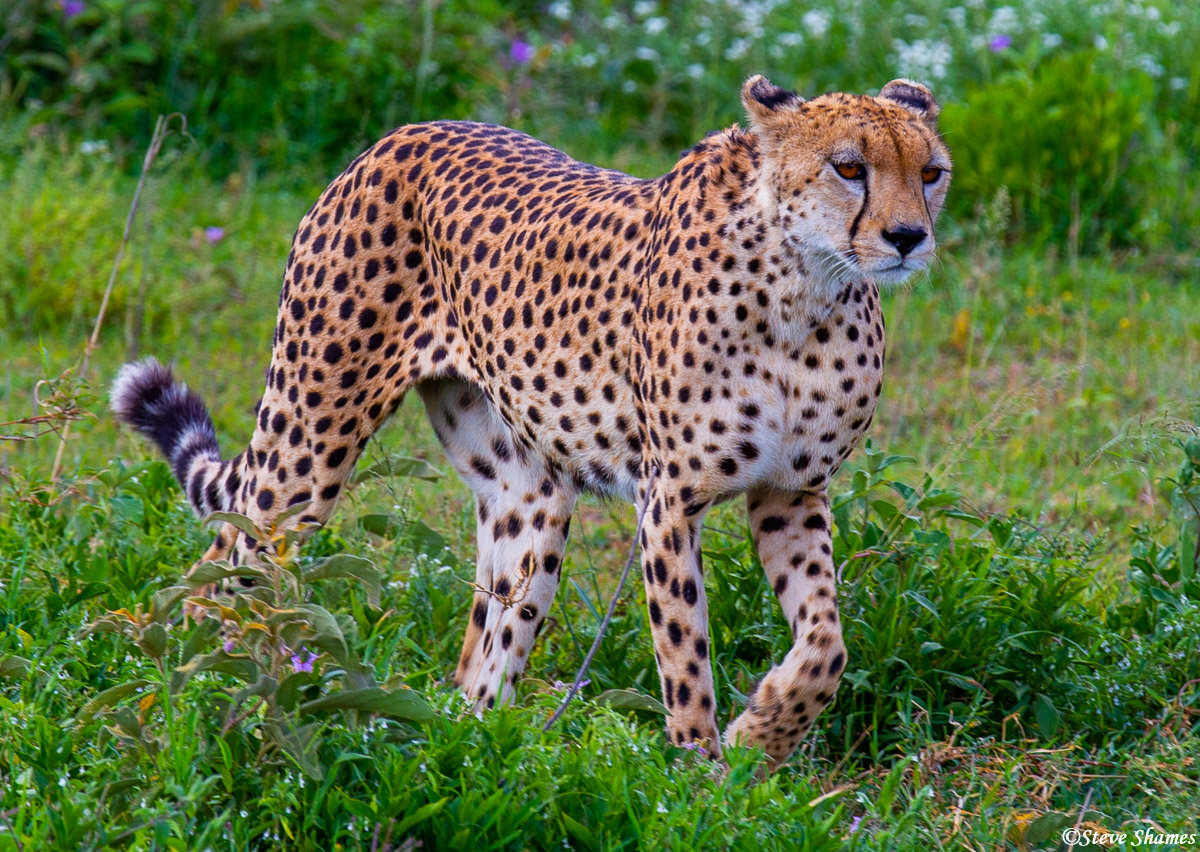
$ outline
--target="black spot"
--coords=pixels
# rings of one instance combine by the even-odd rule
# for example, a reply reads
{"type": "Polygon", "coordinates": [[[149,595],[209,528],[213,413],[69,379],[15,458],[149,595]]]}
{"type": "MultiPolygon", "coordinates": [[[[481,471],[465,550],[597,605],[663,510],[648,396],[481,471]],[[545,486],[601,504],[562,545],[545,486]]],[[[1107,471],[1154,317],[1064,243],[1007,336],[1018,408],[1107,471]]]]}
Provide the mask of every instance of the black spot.
{"type": "Polygon", "coordinates": [[[764,533],[771,533],[779,531],[785,528],[788,524],[787,518],[780,516],[770,516],[763,519],[760,525],[760,530],[764,533]]]}

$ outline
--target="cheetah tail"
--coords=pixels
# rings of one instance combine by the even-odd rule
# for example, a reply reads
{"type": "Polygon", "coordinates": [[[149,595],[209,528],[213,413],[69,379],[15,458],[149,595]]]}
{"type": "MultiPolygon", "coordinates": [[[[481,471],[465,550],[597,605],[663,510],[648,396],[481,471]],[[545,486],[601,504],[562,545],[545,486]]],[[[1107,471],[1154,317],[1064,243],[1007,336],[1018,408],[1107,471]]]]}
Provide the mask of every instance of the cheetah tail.
{"type": "Polygon", "coordinates": [[[184,385],[177,382],[170,370],[151,356],[122,366],[109,394],[111,409],[118,419],[152,440],[166,457],[196,512],[202,516],[212,511],[228,508],[225,494],[215,486],[227,466],[221,462],[215,430],[205,403],[184,385]]]}

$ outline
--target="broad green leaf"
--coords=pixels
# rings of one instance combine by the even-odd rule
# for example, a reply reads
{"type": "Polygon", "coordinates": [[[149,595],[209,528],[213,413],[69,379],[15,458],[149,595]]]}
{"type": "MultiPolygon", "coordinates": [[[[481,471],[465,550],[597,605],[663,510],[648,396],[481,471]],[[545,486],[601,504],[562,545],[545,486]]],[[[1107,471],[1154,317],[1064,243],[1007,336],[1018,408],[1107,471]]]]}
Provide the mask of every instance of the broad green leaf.
{"type": "Polygon", "coordinates": [[[359,525],[368,532],[384,538],[396,538],[400,533],[400,525],[395,517],[384,513],[371,513],[359,517],[359,525]]]}
{"type": "Polygon", "coordinates": [[[438,814],[449,801],[449,797],[428,803],[404,819],[395,829],[393,836],[402,837],[414,826],[438,814]]]}
{"type": "Polygon", "coordinates": [[[192,589],[185,585],[175,585],[160,590],[154,594],[151,600],[151,617],[156,622],[162,623],[168,621],[175,608],[187,595],[191,594],[192,589]]]}
{"type": "Polygon", "coordinates": [[[241,577],[249,577],[266,582],[267,577],[264,571],[259,567],[251,565],[242,565],[236,566],[224,561],[199,563],[184,579],[189,586],[193,588],[223,581],[227,579],[241,577]]]}
{"type": "Polygon", "coordinates": [[[208,654],[197,656],[175,669],[171,676],[170,689],[172,693],[178,693],[192,676],[201,671],[212,671],[231,675],[247,683],[253,682],[258,674],[258,666],[246,655],[232,655],[220,650],[208,654]]]}
{"type": "Polygon", "coordinates": [[[409,526],[407,531],[411,538],[415,551],[430,556],[436,556],[444,558],[448,558],[446,541],[444,537],[420,520],[415,520],[409,526]]]}
{"type": "Polygon", "coordinates": [[[276,695],[276,702],[284,710],[289,712],[295,708],[300,699],[300,691],[314,684],[315,680],[314,674],[307,672],[297,672],[288,675],[280,683],[276,695]]]}
{"type": "Polygon", "coordinates": [[[343,632],[335,617],[327,609],[315,604],[298,604],[295,609],[305,614],[308,628],[312,636],[312,643],[328,653],[338,662],[343,665],[347,665],[349,653],[343,632]]]}
{"type": "Polygon", "coordinates": [[[388,456],[355,473],[351,479],[352,484],[358,484],[369,479],[379,477],[403,477],[414,478],[430,482],[437,482],[441,476],[440,472],[425,460],[399,456],[388,456]]]}
{"type": "Polygon", "coordinates": [[[150,681],[143,679],[138,679],[109,688],[103,691],[82,706],[77,714],[75,720],[78,725],[82,725],[89,721],[101,710],[111,707],[129,695],[149,685],[150,681]]]}
{"type": "Polygon", "coordinates": [[[219,511],[211,513],[203,519],[205,527],[215,523],[229,523],[242,532],[258,541],[268,541],[268,537],[265,530],[260,530],[253,520],[246,516],[239,513],[219,511]]]}
{"type": "Polygon", "coordinates": [[[187,663],[220,631],[221,625],[216,619],[205,618],[196,626],[183,644],[180,654],[180,660],[181,664],[187,663]]]}
{"type": "Polygon", "coordinates": [[[1035,714],[1040,731],[1046,739],[1052,738],[1057,732],[1060,722],[1060,715],[1049,697],[1043,694],[1038,694],[1034,702],[1035,714]]]}
{"type": "Polygon", "coordinates": [[[596,703],[607,705],[618,710],[629,710],[649,712],[669,716],[670,712],[666,706],[656,699],[631,689],[608,689],[595,698],[596,703]]]}
{"type": "Polygon", "coordinates": [[[0,677],[15,678],[20,678],[24,677],[28,674],[32,667],[31,661],[23,657],[15,655],[5,655],[0,657],[0,677]]]}
{"type": "Polygon", "coordinates": [[[596,849],[600,848],[599,841],[590,829],[564,811],[561,814],[564,827],[569,835],[576,841],[581,844],[590,849],[596,849]]]}
{"type": "Polygon", "coordinates": [[[153,622],[143,629],[136,643],[141,650],[154,660],[160,660],[165,652],[168,644],[168,636],[165,628],[161,623],[153,622]]]}
{"type": "Polygon", "coordinates": [[[363,585],[367,593],[368,601],[372,607],[379,608],[382,585],[382,572],[374,563],[365,558],[348,554],[338,554],[317,561],[303,573],[305,581],[336,579],[357,580],[363,585]]]}
{"type": "Polygon", "coordinates": [[[287,520],[300,514],[306,510],[312,505],[313,501],[309,500],[289,506],[275,516],[274,523],[277,528],[282,527],[287,520]]]}
{"type": "Polygon", "coordinates": [[[1062,829],[1071,826],[1075,820],[1068,815],[1052,811],[1042,815],[1032,821],[1025,830],[1024,837],[1026,843],[1033,847],[1055,846],[1062,829]]]}
{"type": "Polygon", "coordinates": [[[241,623],[243,619],[241,613],[234,609],[213,599],[200,596],[187,597],[187,602],[193,605],[219,614],[221,621],[232,621],[237,624],[241,623]]]}
{"type": "Polygon", "coordinates": [[[341,691],[302,704],[300,710],[306,714],[332,710],[348,710],[375,713],[402,720],[417,721],[429,721],[437,716],[431,705],[416,691],[404,688],[389,692],[377,686],[363,689],[341,691]]]}

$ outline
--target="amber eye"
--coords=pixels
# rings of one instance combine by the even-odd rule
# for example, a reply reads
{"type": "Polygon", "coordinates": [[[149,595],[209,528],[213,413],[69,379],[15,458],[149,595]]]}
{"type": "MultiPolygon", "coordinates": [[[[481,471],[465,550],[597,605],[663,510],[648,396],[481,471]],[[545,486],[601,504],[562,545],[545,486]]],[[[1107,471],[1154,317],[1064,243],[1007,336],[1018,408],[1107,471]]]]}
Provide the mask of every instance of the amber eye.
{"type": "Polygon", "coordinates": [[[940,177],[943,170],[939,168],[930,166],[923,169],[921,175],[924,184],[934,184],[940,177]]]}
{"type": "Polygon", "coordinates": [[[863,165],[858,163],[841,163],[834,166],[839,175],[848,180],[863,180],[865,177],[865,169],[863,165]]]}

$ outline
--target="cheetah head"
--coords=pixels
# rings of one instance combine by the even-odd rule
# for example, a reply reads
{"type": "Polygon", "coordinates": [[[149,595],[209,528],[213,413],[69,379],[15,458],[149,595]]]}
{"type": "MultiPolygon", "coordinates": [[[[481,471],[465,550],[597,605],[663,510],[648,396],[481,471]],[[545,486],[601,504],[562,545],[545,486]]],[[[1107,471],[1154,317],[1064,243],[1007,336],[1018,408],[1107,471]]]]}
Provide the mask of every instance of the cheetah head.
{"type": "Polygon", "coordinates": [[[741,96],[764,159],[757,189],[760,204],[782,231],[782,243],[797,255],[810,276],[832,285],[863,276],[885,284],[900,283],[929,264],[935,249],[934,225],[949,186],[951,161],[936,125],[939,108],[928,88],[908,80],[888,82],[877,97],[830,93],[807,101],[757,75],[745,83],[741,96]]]}

